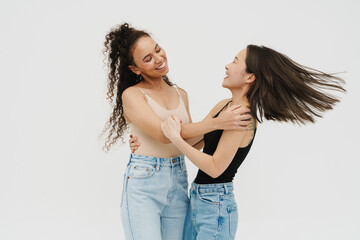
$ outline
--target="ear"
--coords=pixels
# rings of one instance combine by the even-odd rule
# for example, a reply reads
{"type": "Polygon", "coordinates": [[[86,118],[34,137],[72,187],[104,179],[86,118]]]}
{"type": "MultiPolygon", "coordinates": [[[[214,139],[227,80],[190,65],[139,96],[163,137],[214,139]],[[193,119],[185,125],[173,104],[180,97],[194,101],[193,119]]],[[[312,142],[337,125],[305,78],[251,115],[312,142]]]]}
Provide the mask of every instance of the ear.
{"type": "Polygon", "coordinates": [[[129,69],[137,75],[141,74],[141,71],[135,66],[131,65],[127,66],[129,67],[129,69]]]}
{"type": "Polygon", "coordinates": [[[254,74],[252,72],[248,77],[246,81],[246,83],[252,84],[255,80],[256,78],[254,74]]]}

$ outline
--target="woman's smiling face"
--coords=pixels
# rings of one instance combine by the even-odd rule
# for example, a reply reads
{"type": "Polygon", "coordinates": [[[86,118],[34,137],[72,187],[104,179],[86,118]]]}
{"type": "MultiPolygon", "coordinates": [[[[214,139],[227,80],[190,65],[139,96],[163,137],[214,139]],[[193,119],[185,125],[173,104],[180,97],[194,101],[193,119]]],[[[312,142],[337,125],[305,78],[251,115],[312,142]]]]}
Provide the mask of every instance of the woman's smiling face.
{"type": "Polygon", "coordinates": [[[245,64],[247,50],[246,48],[242,50],[235,56],[235,57],[233,61],[225,66],[226,71],[226,75],[222,84],[223,88],[240,88],[245,84],[247,79],[249,79],[249,78],[251,74],[246,72],[246,62],[245,64]]]}
{"type": "Polygon", "coordinates": [[[167,63],[167,57],[165,52],[151,37],[145,36],[138,39],[133,49],[132,54],[135,66],[128,66],[136,75],[140,74],[144,77],[151,78],[157,78],[165,76],[169,71],[167,63]]]}

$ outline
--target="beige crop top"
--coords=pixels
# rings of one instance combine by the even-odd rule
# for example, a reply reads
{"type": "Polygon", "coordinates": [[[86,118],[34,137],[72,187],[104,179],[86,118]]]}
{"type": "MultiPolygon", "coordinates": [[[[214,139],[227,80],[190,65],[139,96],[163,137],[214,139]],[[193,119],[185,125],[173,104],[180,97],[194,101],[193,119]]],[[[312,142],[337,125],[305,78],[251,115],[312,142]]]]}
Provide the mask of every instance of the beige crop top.
{"type": "MultiPolygon", "coordinates": [[[[157,140],[149,135],[133,124],[129,122],[130,130],[133,135],[138,137],[140,144],[139,148],[135,152],[135,154],[150,156],[159,157],[172,157],[182,155],[182,153],[174,144],[170,143],[165,144],[157,140]]],[[[149,96],[140,88],[137,88],[145,95],[148,104],[159,117],[163,121],[165,120],[173,114],[183,121],[181,123],[189,123],[189,118],[185,104],[176,86],[176,88],[179,98],[179,102],[178,107],[174,109],[168,110],[161,106],[153,99],[149,96]]]]}

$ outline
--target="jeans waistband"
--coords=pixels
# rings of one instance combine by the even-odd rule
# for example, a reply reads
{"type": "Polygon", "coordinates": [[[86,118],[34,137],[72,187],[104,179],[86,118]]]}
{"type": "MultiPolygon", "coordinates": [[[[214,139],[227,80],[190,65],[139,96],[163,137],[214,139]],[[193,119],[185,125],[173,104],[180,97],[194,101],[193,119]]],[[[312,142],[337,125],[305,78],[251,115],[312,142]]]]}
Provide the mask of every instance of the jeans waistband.
{"type": "Polygon", "coordinates": [[[210,184],[197,184],[193,182],[191,186],[191,191],[193,191],[201,193],[217,192],[220,193],[228,194],[229,192],[233,192],[234,188],[233,186],[233,182],[222,183],[210,184]]]}
{"type": "Polygon", "coordinates": [[[158,171],[160,167],[174,167],[179,166],[182,168],[184,167],[185,161],[184,155],[182,155],[174,157],[156,157],[152,156],[140,155],[133,153],[131,153],[130,156],[129,164],[132,163],[140,163],[153,165],[157,170],[158,171]]]}

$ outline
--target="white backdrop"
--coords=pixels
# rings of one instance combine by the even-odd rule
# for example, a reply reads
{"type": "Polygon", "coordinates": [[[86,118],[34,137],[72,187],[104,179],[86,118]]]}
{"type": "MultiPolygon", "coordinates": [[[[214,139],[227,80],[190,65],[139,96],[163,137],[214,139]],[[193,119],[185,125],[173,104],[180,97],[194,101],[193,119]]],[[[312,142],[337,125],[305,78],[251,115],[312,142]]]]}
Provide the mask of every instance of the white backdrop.
{"type": "MultiPolygon", "coordinates": [[[[240,168],[235,180],[235,192],[239,210],[239,223],[236,239],[249,240],[355,240],[360,239],[360,206],[359,119],[360,61],[359,0],[336,1],[175,1],[20,1],[0,0],[0,67],[1,141],[0,166],[0,240],[56,240],[64,239],[109,240],[124,239],[120,216],[120,202],[123,172],[129,156],[128,144],[115,146],[108,155],[102,151],[103,140],[99,136],[111,110],[105,99],[107,74],[102,53],[104,38],[109,29],[117,24],[127,21],[135,27],[149,31],[168,53],[171,80],[188,92],[192,116],[195,121],[201,120],[216,102],[230,96],[230,92],[221,88],[225,65],[232,60],[236,53],[250,43],[266,45],[286,54],[299,63],[328,72],[347,71],[342,76],[347,82],[347,94],[340,94],[342,102],[314,124],[303,126],[265,122],[260,125],[250,154],[240,168]]],[[[196,168],[187,160],[189,171],[189,183],[195,178],[196,168]]]]}

